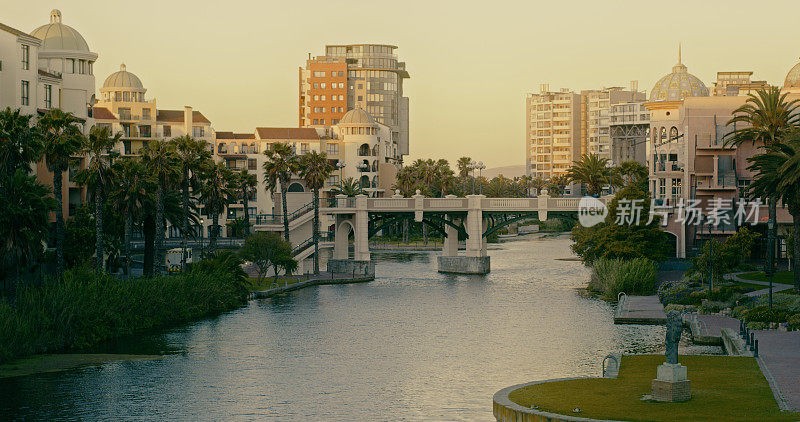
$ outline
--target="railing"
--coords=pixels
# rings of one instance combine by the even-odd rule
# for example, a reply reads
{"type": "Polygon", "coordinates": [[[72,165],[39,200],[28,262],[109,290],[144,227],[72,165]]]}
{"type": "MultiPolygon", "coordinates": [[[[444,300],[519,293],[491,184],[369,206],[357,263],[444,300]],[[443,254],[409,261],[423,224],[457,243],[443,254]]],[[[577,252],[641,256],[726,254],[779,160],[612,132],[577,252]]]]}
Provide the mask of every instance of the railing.
{"type": "Polygon", "coordinates": [[[735,187],[737,186],[736,174],[732,172],[719,173],[717,179],[717,185],[722,188],[735,187]]]}
{"type": "MultiPolygon", "coordinates": [[[[312,236],[299,243],[299,244],[293,247],[292,252],[293,257],[298,255],[306,250],[310,247],[314,245],[314,241],[312,236]]],[[[335,233],[331,231],[319,233],[319,242],[330,242],[334,240],[335,233]]]]}
{"type": "MultiPolygon", "coordinates": [[[[264,224],[283,224],[283,214],[259,214],[254,217],[255,219],[255,224],[261,225],[264,224]]],[[[289,222],[294,221],[313,209],[313,201],[304,205],[291,213],[287,216],[289,222]]]]}
{"type": "MultiPolygon", "coordinates": [[[[218,237],[216,241],[216,246],[221,248],[240,247],[244,244],[244,239],[240,238],[218,237]]],[[[187,239],[187,247],[195,248],[196,247],[204,248],[209,246],[210,241],[207,237],[202,239],[187,239]]],[[[182,238],[165,238],[164,243],[164,247],[170,249],[182,247],[182,238]]],[[[131,249],[143,249],[145,244],[144,240],[133,239],[130,242],[131,249]]]]}

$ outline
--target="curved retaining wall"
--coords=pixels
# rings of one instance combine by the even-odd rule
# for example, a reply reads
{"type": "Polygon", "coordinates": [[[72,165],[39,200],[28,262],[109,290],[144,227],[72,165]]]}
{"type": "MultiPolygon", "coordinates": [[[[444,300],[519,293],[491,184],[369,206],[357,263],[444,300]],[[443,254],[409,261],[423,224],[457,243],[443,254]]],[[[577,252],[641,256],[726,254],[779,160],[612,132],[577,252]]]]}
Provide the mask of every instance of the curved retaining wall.
{"type": "Polygon", "coordinates": [[[508,396],[511,392],[523,387],[550,382],[554,382],[581,379],[589,379],[598,377],[573,377],[533,382],[511,386],[498,391],[493,398],[493,413],[497,422],[556,422],[567,421],[572,422],[576,421],[607,422],[622,422],[616,421],[602,420],[572,416],[557,414],[536,409],[523,407],[511,401],[508,396]]]}

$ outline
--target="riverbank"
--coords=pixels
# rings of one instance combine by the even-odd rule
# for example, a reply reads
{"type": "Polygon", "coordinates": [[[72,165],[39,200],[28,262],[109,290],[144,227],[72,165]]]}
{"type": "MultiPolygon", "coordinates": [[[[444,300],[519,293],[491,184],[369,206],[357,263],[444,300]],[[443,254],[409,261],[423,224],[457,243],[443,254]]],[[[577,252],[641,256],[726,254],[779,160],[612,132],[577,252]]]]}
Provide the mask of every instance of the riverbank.
{"type": "Polygon", "coordinates": [[[0,365],[0,379],[33,375],[47,373],[67,371],[81,368],[89,366],[94,366],[108,363],[125,361],[134,362],[161,359],[163,355],[110,354],[45,354],[29,356],[11,361],[0,365]]]}
{"type": "Polygon", "coordinates": [[[259,290],[252,292],[255,297],[261,299],[309,287],[324,285],[362,283],[372,281],[375,279],[374,275],[358,275],[321,272],[320,274],[307,276],[306,280],[285,278],[282,283],[273,283],[269,289],[259,290]]]}
{"type": "Polygon", "coordinates": [[[203,268],[198,267],[185,274],[160,276],[120,281],[109,275],[83,270],[68,271],[57,281],[52,281],[40,286],[30,285],[20,290],[13,305],[5,301],[0,302],[0,363],[28,355],[86,349],[107,340],[148,329],[183,323],[213,314],[237,308],[246,302],[249,293],[243,279],[225,267],[213,269],[208,265],[203,268]]]}

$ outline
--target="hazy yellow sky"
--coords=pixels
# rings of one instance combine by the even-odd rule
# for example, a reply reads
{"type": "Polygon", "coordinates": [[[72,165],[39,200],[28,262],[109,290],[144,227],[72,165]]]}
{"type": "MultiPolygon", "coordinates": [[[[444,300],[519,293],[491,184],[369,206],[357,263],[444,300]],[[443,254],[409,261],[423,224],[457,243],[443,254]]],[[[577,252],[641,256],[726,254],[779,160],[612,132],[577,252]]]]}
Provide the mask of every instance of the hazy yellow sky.
{"type": "Polygon", "coordinates": [[[270,1],[139,0],[131,2],[0,0],[0,22],[28,32],[47,22],[51,8],[61,9],[64,23],[80,31],[99,58],[94,68],[98,87],[124,60],[128,69],[138,75],[161,108],[178,108],[189,104],[210,118],[216,130],[252,131],[255,126],[297,126],[297,67],[304,64],[308,53],[323,55],[325,44],[373,42],[395,44],[410,73],[404,92],[410,97],[411,158],[443,157],[452,161],[464,154],[483,161],[490,167],[524,163],[524,93],[538,90],[539,83],[549,83],[552,89],[567,87],[578,90],[609,86],[627,86],[630,80],[638,80],[640,89],[648,89],[676,63],[677,42],[683,42],[683,63],[710,87],[720,70],[754,70],[754,78],[779,85],[800,54],[800,1],[730,1],[504,1],[480,2],[478,7],[464,1],[366,1],[344,0],[270,1]]]}

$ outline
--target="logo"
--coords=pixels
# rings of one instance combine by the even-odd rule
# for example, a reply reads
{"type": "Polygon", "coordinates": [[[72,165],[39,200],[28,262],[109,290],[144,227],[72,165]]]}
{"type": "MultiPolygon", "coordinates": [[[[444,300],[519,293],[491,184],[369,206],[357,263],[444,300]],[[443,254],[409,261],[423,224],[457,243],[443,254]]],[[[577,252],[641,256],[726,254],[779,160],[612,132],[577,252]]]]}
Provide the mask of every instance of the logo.
{"type": "Polygon", "coordinates": [[[606,206],[603,202],[596,198],[586,196],[580,199],[578,206],[578,219],[580,224],[585,227],[591,227],[600,223],[603,222],[608,214],[608,210],[606,206]]]}

